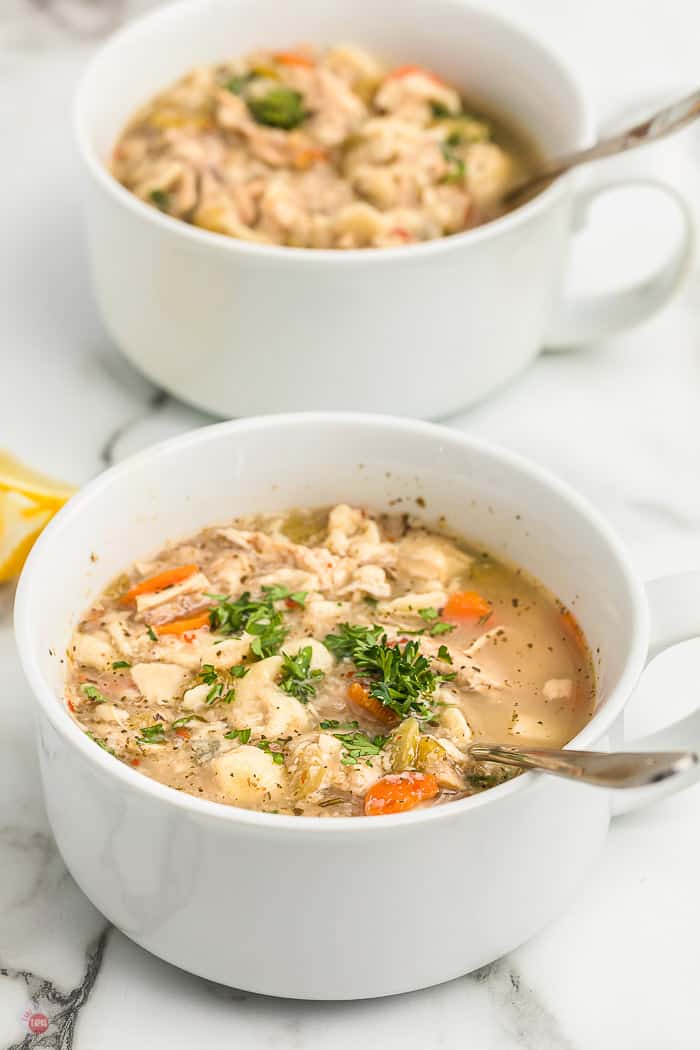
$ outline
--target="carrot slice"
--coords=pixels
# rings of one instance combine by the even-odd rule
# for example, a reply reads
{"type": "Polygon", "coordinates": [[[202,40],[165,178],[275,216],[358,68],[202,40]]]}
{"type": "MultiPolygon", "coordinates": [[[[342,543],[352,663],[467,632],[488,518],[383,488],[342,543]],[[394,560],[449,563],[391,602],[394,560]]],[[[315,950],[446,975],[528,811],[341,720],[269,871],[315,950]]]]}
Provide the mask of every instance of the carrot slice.
{"type": "Polygon", "coordinates": [[[182,635],[188,632],[197,630],[209,624],[209,609],[194,616],[168,622],[157,627],[157,633],[160,635],[182,635]]]}
{"type": "Polygon", "coordinates": [[[441,78],[429,70],[417,64],[406,64],[396,68],[387,75],[386,80],[398,79],[415,74],[421,74],[429,78],[441,86],[445,82],[441,78]]]}
{"type": "Polygon", "coordinates": [[[361,683],[355,681],[349,684],[347,692],[348,698],[351,702],[360,707],[375,720],[390,724],[395,722],[397,717],[393,712],[374,697],[369,692],[361,683]]]}
{"type": "Polygon", "coordinates": [[[438,782],[434,774],[411,771],[395,774],[390,774],[377,781],[366,793],[364,807],[365,815],[371,816],[403,812],[412,809],[421,802],[434,798],[439,792],[438,782]]]}
{"type": "Polygon", "coordinates": [[[175,729],[175,734],[179,737],[185,740],[189,740],[191,736],[191,732],[188,728],[183,726],[175,729]]]}
{"type": "Polygon", "coordinates": [[[314,68],[315,62],[310,58],[302,53],[281,51],[273,54],[273,58],[277,63],[288,66],[293,66],[309,68],[314,68]]]}
{"type": "Polygon", "coordinates": [[[489,615],[493,609],[482,595],[475,591],[465,591],[451,593],[441,614],[443,619],[450,621],[457,620],[478,620],[489,615]]]}
{"type": "Polygon", "coordinates": [[[122,598],[122,602],[128,602],[143,594],[154,593],[184,581],[199,571],[198,565],[188,564],[163,571],[134,585],[122,598]]]}
{"type": "Polygon", "coordinates": [[[307,170],[315,164],[327,159],[328,155],[327,151],[319,147],[310,147],[299,150],[293,158],[293,164],[296,169],[302,171],[307,170]]]}

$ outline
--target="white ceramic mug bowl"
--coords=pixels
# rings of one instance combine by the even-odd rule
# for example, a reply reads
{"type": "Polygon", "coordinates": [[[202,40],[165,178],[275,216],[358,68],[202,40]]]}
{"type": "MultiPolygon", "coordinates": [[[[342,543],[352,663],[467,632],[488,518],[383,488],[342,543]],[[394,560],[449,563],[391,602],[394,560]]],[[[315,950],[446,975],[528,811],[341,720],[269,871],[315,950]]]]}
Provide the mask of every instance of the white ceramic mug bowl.
{"type": "MultiPolygon", "coordinates": [[[[610,792],[532,773],[468,799],[392,817],[334,819],[263,814],[197,799],[155,782],[101,750],[74,724],[61,701],[66,644],[80,614],[113,576],[136,559],[207,524],[246,512],[348,501],[415,510],[417,496],[425,500],[427,521],[445,513],[451,525],[532,571],[577,613],[595,654],[600,685],[598,712],[571,745],[602,750],[650,654],[700,631],[700,573],[658,581],[646,590],[634,574],[619,543],[595,511],[562,483],[518,457],[437,426],[387,417],[321,413],[251,419],[202,429],[143,452],[92,481],[54,519],[36,545],[21,577],[16,604],[16,634],[22,662],[35,696],[41,769],[49,819],[65,863],[86,895],[126,935],[163,959],[217,982],[271,995],[323,999],[349,999],[398,993],[441,982],[485,964],[526,940],[560,912],[586,877],[605,839],[611,812],[610,792]]],[[[647,747],[700,744],[697,715],[645,743],[647,747]]],[[[622,798],[627,806],[679,785],[675,781],[622,798]]]]}
{"type": "Polygon", "coordinates": [[[562,302],[561,291],[571,230],[579,224],[590,200],[611,185],[597,182],[576,193],[573,179],[562,179],[524,207],[486,226],[441,240],[394,249],[341,252],[255,245],[210,233],[165,216],[127,192],[109,174],[105,164],[121,129],[138,106],[192,67],[232,57],[258,46],[286,47],[299,40],[325,44],[351,39],[396,64],[420,61],[475,98],[529,130],[549,157],[591,144],[596,135],[591,113],[576,79],[547,48],[507,22],[455,0],[349,0],[294,0],[190,0],[160,9],[122,30],[96,54],[79,89],[75,110],[77,140],[86,174],[87,226],[98,302],[108,331],[131,361],[170,392],[211,412],[227,416],[304,409],[353,409],[438,418],[484,396],[524,367],[545,343],[563,347],[600,337],[651,315],[674,290],[688,262],[691,224],[682,201],[670,188],[647,179],[673,197],[684,219],[685,235],[655,275],[626,290],[584,301],[562,302]]]}

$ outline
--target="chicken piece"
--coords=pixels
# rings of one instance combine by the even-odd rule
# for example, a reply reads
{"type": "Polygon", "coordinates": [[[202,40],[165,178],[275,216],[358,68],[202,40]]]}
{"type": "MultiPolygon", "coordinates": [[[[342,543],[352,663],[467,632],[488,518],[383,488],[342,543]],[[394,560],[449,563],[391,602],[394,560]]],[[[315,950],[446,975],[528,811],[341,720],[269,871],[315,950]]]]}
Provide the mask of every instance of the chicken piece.
{"type": "Polygon", "coordinates": [[[382,564],[391,564],[394,559],[393,545],[382,541],[378,524],[363,511],[345,504],[339,504],[330,511],[328,522],[328,532],[327,545],[329,550],[336,554],[353,558],[362,563],[372,562],[382,564]]]}
{"type": "Polygon", "coordinates": [[[224,555],[216,559],[211,565],[209,570],[212,577],[214,587],[230,595],[238,595],[242,589],[242,580],[249,575],[252,569],[251,559],[246,554],[239,553],[224,555]]]}
{"type": "Polygon", "coordinates": [[[350,580],[338,588],[337,593],[341,595],[349,594],[355,598],[363,593],[378,598],[385,598],[391,596],[391,586],[387,578],[385,570],[379,566],[371,564],[365,564],[358,567],[353,571],[350,580]]]}
{"type": "MultiPolygon", "coordinates": [[[[444,586],[448,586],[453,579],[466,573],[473,562],[473,558],[461,550],[449,539],[417,530],[409,532],[397,545],[397,572],[411,579],[437,581],[444,586]]],[[[443,605],[444,601],[435,606],[443,605]]]]}
{"type": "Polygon", "coordinates": [[[317,574],[291,567],[282,566],[274,571],[256,578],[255,583],[257,587],[270,586],[284,586],[291,592],[317,592],[319,588],[319,582],[317,574]]]}
{"type": "Polygon", "coordinates": [[[433,103],[437,103],[450,113],[457,115],[462,109],[459,93],[445,84],[437,77],[417,68],[415,71],[398,76],[390,74],[384,81],[374,97],[374,104],[378,109],[417,123],[425,126],[433,118],[433,103]]]}
{"type": "Polygon", "coordinates": [[[202,664],[210,664],[217,668],[231,667],[241,662],[249,655],[253,636],[245,633],[239,638],[235,637],[213,640],[207,631],[202,631],[200,636],[195,636],[196,640],[189,644],[179,636],[164,636],[153,649],[158,658],[191,670],[198,670],[202,664]]]}
{"type": "Polygon", "coordinates": [[[219,789],[232,804],[250,808],[259,808],[262,804],[274,802],[283,789],[286,777],[283,766],[275,764],[272,755],[254,746],[245,745],[216,756],[211,761],[211,769],[219,789]]]}
{"type": "Polygon", "coordinates": [[[70,654],[76,663],[101,671],[108,670],[111,666],[115,659],[115,653],[108,640],[108,636],[102,632],[100,636],[93,634],[85,634],[80,632],[75,634],[70,650],[70,654]]]}
{"type": "Polygon", "coordinates": [[[501,200],[513,180],[514,168],[512,159],[501,147],[491,142],[479,142],[470,146],[467,153],[466,167],[466,183],[469,194],[477,208],[486,209],[495,205],[501,200]]]}
{"type": "Polygon", "coordinates": [[[305,629],[316,635],[325,635],[332,632],[338,624],[349,620],[352,616],[352,604],[347,601],[337,601],[327,600],[315,595],[306,600],[302,623],[305,629]]]}
{"type": "Polygon", "coordinates": [[[136,608],[139,613],[151,610],[159,606],[173,601],[184,594],[193,594],[202,595],[211,590],[211,584],[207,577],[200,571],[180,582],[152,593],[141,594],[136,597],[136,608]]]}
{"type": "Polygon", "coordinates": [[[131,669],[132,678],[142,696],[150,703],[167,703],[180,696],[187,677],[187,671],[181,667],[176,665],[156,662],[135,664],[131,669]]]}
{"type": "Polygon", "coordinates": [[[180,705],[185,711],[195,712],[205,707],[207,699],[211,686],[205,683],[201,683],[186,690],[183,695],[180,705]]]}
{"type": "Polygon", "coordinates": [[[440,727],[436,733],[441,740],[446,737],[462,751],[467,751],[473,739],[473,734],[465,715],[458,706],[447,706],[441,709],[439,717],[440,727]]]}

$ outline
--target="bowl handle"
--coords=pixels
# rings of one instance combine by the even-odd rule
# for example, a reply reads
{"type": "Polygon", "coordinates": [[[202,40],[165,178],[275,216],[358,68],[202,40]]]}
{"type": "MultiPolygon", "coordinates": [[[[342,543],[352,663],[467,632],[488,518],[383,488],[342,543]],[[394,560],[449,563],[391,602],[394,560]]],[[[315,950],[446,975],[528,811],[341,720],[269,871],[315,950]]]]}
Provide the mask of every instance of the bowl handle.
{"type": "Polygon", "coordinates": [[[652,188],[670,198],[680,212],[684,231],[667,259],[662,260],[653,274],[625,289],[597,295],[563,299],[557,307],[544,342],[545,348],[553,350],[572,349],[604,338],[650,318],[672,297],[688,269],[693,253],[693,221],[689,206],[682,196],[672,186],[653,178],[616,178],[597,182],[582,191],[574,200],[572,229],[576,232],[586,224],[589,209],[596,198],[605,193],[619,188],[642,187],[652,188]]]}
{"type": "MultiPolygon", "coordinates": [[[[680,643],[700,636],[700,571],[667,576],[649,582],[646,587],[651,619],[650,643],[647,663],[660,653],[680,643]]],[[[625,738],[622,750],[647,751],[691,750],[700,753],[700,707],[688,716],[644,737],[631,740],[625,738]]],[[[700,779],[700,762],[687,772],[655,785],[626,792],[615,792],[612,798],[613,815],[618,815],[681,790],[700,779]]]]}

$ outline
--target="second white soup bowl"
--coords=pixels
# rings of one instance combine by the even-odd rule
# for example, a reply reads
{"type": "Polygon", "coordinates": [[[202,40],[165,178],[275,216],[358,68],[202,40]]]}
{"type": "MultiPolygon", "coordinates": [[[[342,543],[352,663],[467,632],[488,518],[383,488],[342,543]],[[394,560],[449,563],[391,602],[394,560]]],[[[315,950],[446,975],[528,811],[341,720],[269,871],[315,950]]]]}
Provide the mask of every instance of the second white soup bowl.
{"type": "MultiPolygon", "coordinates": [[[[79,617],[110,580],[133,561],[202,527],[242,513],[345,502],[418,511],[415,499],[425,500],[427,522],[444,514],[452,527],[535,574],[577,613],[593,650],[599,681],[598,711],[572,745],[603,750],[650,654],[700,631],[700,574],[660,580],[644,590],[619,543],[595,511],[561,482],[518,457],[430,424],[376,416],[304,414],[225,423],[192,433],[143,452],[93,481],[58,514],[34,547],[20,581],[16,605],[16,634],[22,662],[36,699],[39,754],[49,820],[67,866],[87,897],[126,935],[166,961],[223,984],[274,995],[315,999],[353,999],[407,991],[450,979],[489,962],[529,938],[562,910],[585,879],[604,841],[611,813],[611,793],[531,772],[471,798],[401,815],[330,819],[257,813],[189,796],[156,782],[101,750],[74,724],[62,701],[66,646],[79,617]]],[[[696,716],[646,742],[646,746],[693,746],[700,738],[696,716]]],[[[627,806],[671,788],[663,785],[623,798],[627,806]]]]}
{"type": "Polygon", "coordinates": [[[453,0],[298,0],[188,0],[155,11],[121,31],[98,52],[81,83],[75,106],[77,140],[86,178],[87,227],[98,302],[109,332],[131,361],[170,392],[209,411],[228,416],[313,408],[385,411],[435,419],[480,398],[523,368],[546,342],[562,348],[605,335],[650,315],[673,291],[687,264],[690,225],[683,202],[666,186],[685,219],[685,234],[670,257],[638,286],[583,302],[562,303],[561,292],[572,225],[579,225],[589,200],[611,184],[591,184],[577,195],[571,178],[560,180],[525,206],[476,230],[427,243],[386,250],[329,251],[258,245],[204,231],[169,217],[142,202],[117,183],[107,169],[112,147],[136,109],[193,67],[236,57],[261,46],[282,49],[302,40],[323,45],[352,41],[394,64],[422,63],[459,87],[464,95],[527,130],[547,156],[557,156],[592,143],[596,134],[591,112],[576,78],[547,47],[508,22],[453,0]]]}

